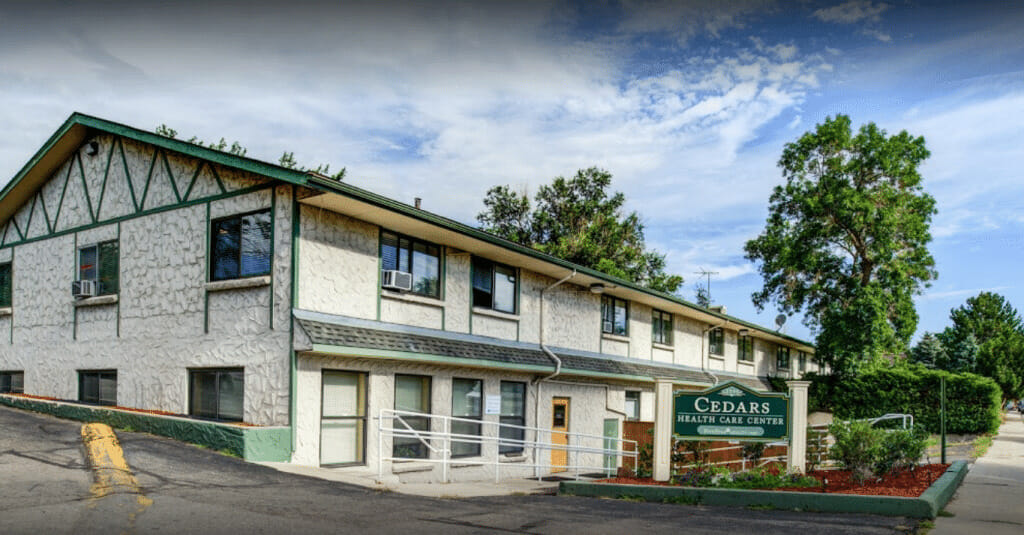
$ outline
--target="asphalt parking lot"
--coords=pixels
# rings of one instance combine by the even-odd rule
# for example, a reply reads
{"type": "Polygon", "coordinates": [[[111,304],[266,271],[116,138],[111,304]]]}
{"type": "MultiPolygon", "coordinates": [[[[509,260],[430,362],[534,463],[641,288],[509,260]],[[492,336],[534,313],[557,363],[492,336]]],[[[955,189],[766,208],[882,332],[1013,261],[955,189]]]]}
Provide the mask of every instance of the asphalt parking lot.
{"type": "Polygon", "coordinates": [[[912,519],[862,515],[841,515],[701,506],[673,505],[555,496],[515,496],[457,499],[437,499],[374,491],[349,485],[285,473],[175,441],[141,433],[117,432],[129,465],[139,483],[139,494],[117,493],[97,497],[81,441],[81,424],[0,406],[0,517],[0,532],[12,534],[67,533],[430,533],[627,534],[651,532],[672,533],[798,533],[859,534],[912,532],[918,523],[912,519]]]}

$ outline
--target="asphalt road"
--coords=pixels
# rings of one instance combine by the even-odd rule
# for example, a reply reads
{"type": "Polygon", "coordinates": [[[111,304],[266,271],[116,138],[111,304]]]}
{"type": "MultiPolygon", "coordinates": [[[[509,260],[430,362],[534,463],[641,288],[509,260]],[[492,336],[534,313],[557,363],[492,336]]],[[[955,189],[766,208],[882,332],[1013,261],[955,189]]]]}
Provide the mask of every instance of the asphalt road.
{"type": "Polygon", "coordinates": [[[464,499],[437,499],[378,492],[348,485],[280,472],[161,437],[138,433],[118,432],[129,466],[134,472],[145,497],[116,494],[95,498],[91,492],[92,478],[85,461],[78,423],[0,406],[0,534],[75,533],[248,533],[453,533],[598,534],[677,533],[836,534],[907,533],[918,524],[911,519],[861,515],[839,515],[718,507],[656,504],[557,496],[517,496],[464,499]]]}

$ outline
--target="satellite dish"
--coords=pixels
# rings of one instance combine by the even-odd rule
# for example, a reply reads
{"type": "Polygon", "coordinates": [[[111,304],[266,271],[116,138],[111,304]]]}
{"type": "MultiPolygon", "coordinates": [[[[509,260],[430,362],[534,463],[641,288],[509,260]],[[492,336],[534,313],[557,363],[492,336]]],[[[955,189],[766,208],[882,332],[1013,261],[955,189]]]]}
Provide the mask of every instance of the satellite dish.
{"type": "Polygon", "coordinates": [[[787,318],[784,314],[779,314],[775,319],[777,330],[782,328],[787,318]]]}

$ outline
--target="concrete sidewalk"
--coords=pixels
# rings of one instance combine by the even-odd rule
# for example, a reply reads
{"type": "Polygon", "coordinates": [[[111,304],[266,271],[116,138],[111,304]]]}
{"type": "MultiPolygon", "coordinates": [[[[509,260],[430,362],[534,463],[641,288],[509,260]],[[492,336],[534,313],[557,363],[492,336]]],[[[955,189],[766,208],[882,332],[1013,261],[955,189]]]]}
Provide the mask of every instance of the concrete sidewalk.
{"type": "Polygon", "coordinates": [[[438,483],[399,483],[397,477],[389,476],[384,483],[377,483],[377,474],[375,470],[354,468],[336,469],[304,466],[288,463],[264,462],[259,464],[284,472],[355,485],[382,491],[421,496],[440,498],[468,498],[475,497],[544,494],[555,494],[559,482],[539,481],[532,479],[503,479],[497,483],[493,481],[438,483]]]}
{"type": "Polygon", "coordinates": [[[1013,412],[1008,414],[988,452],[974,463],[960,488],[945,509],[953,517],[940,517],[935,520],[935,529],[929,532],[934,535],[982,533],[986,535],[1017,534],[1024,533],[1024,422],[1020,413],[1013,412]]]}

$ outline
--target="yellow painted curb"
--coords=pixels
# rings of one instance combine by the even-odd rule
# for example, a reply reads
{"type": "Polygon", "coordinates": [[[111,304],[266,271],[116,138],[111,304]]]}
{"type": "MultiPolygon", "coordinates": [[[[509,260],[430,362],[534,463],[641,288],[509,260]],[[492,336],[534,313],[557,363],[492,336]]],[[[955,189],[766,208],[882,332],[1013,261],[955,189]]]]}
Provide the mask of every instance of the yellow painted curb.
{"type": "Polygon", "coordinates": [[[140,508],[138,512],[152,504],[151,500],[144,495],[135,477],[131,471],[124,457],[123,451],[112,428],[106,424],[98,423],[90,423],[82,426],[81,433],[90,466],[94,475],[94,485],[90,488],[94,498],[100,498],[117,492],[135,494],[140,508]]]}

